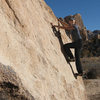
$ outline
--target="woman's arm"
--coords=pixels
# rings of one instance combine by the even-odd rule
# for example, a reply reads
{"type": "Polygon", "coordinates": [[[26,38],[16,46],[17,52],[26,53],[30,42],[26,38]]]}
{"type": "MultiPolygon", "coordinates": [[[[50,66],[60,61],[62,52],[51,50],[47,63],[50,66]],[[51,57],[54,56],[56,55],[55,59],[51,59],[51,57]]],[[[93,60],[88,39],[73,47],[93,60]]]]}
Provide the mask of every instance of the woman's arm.
{"type": "Polygon", "coordinates": [[[64,26],[52,25],[55,27],[61,28],[62,29],[73,30],[75,28],[72,26],[64,26]]]}
{"type": "Polygon", "coordinates": [[[66,27],[69,26],[67,23],[59,19],[58,20],[62,25],[66,27]]]}
{"type": "Polygon", "coordinates": [[[63,25],[64,29],[70,30],[75,29],[73,28],[75,27],[71,26],[65,22],[59,19],[57,20],[63,25]]]}
{"type": "MultiPolygon", "coordinates": [[[[57,27],[60,29],[61,28],[62,29],[73,30],[75,28],[72,26],[66,25],[66,26],[54,25],[51,23],[52,26],[57,27]]],[[[66,24],[66,23],[65,22],[65,24],[66,24]]]]}
{"type": "Polygon", "coordinates": [[[66,27],[57,25],[54,25],[52,26],[57,27],[62,29],[66,29],[66,27]]]}

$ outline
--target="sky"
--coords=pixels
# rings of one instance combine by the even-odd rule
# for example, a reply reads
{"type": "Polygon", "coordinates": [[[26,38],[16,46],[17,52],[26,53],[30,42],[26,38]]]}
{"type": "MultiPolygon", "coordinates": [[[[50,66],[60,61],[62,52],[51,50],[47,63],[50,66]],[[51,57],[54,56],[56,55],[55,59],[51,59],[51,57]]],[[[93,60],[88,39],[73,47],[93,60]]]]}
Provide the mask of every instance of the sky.
{"type": "Polygon", "coordinates": [[[64,17],[69,15],[73,15],[77,13],[80,13],[82,18],[83,22],[87,29],[92,31],[95,30],[100,30],[100,0],[45,0],[45,1],[50,7],[53,11],[56,16],[56,17],[60,17],[64,18],[64,17]]]}

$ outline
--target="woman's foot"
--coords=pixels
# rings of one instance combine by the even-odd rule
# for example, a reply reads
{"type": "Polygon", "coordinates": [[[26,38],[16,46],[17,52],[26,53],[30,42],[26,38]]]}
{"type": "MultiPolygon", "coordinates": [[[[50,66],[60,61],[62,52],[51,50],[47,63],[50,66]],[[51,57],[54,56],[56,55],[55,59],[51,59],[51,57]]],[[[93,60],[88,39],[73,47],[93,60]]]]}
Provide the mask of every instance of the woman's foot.
{"type": "Polygon", "coordinates": [[[75,60],[75,58],[68,58],[69,63],[70,62],[74,62],[75,60]]]}
{"type": "Polygon", "coordinates": [[[75,76],[83,76],[83,73],[75,73],[75,76]]]}

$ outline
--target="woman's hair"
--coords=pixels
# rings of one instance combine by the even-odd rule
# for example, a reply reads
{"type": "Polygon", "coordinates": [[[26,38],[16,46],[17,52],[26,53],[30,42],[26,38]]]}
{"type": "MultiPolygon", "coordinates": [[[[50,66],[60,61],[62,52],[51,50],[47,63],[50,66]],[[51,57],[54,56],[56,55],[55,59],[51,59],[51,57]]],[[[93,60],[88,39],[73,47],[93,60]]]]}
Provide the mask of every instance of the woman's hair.
{"type": "Polygon", "coordinates": [[[69,15],[71,16],[66,16],[64,19],[65,22],[68,23],[69,23],[69,20],[72,20],[73,17],[74,19],[73,15],[69,15]]]}

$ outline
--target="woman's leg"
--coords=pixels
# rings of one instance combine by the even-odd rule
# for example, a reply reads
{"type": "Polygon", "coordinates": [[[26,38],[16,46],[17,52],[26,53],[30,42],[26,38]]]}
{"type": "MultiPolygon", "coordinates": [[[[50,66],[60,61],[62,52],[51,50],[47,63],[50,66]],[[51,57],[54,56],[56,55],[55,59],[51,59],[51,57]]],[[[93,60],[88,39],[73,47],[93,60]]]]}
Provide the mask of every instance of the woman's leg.
{"type": "Polygon", "coordinates": [[[75,53],[76,65],[77,70],[79,74],[83,74],[82,65],[81,66],[80,55],[80,51],[81,49],[79,48],[75,48],[75,53]]]}
{"type": "Polygon", "coordinates": [[[69,43],[64,45],[64,49],[65,51],[69,58],[70,56],[71,60],[73,57],[74,59],[74,57],[70,49],[71,48],[75,48],[76,45],[74,41],[73,43],[69,43]]]}

